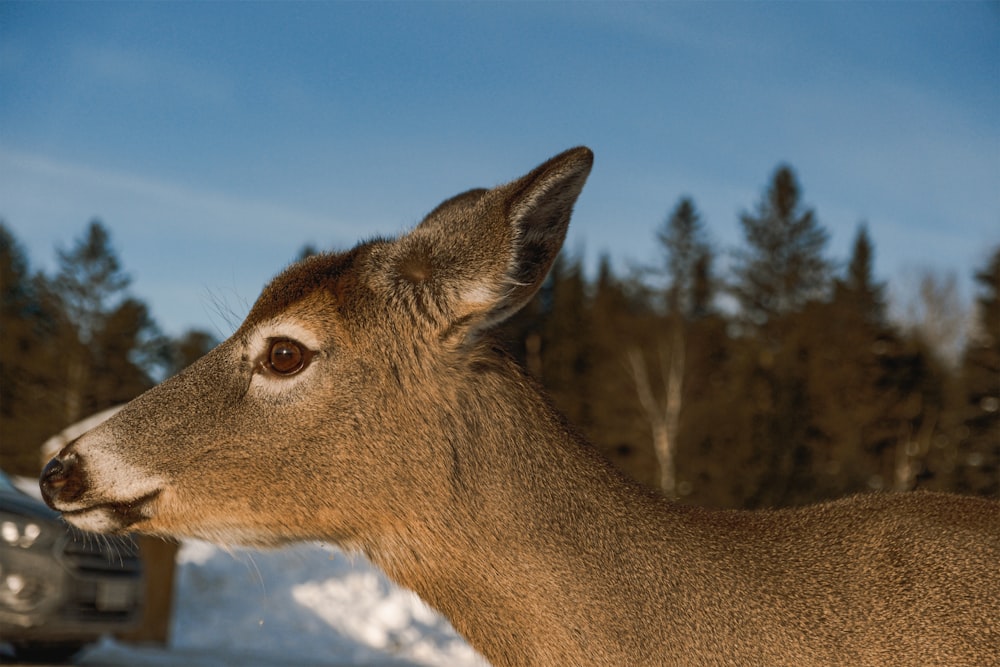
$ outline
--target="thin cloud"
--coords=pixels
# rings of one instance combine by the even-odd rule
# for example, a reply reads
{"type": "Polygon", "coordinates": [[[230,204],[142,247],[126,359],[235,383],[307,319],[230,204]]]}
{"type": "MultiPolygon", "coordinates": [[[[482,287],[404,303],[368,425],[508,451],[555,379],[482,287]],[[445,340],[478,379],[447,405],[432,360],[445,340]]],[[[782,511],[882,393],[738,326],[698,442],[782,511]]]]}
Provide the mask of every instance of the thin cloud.
{"type": "Polygon", "coordinates": [[[172,332],[199,325],[221,296],[237,312],[253,299],[272,276],[293,259],[307,241],[324,248],[347,245],[366,232],[323,217],[261,199],[255,199],[214,192],[0,147],[0,214],[28,250],[33,265],[51,271],[55,247],[66,247],[82,230],[89,219],[98,218],[106,223],[127,271],[133,278],[132,291],[154,307],[154,317],[170,323],[172,332]]]}
{"type": "MultiPolygon", "coordinates": [[[[297,230],[306,235],[321,233],[326,237],[354,238],[358,231],[320,216],[261,199],[254,199],[188,187],[151,178],[0,148],[0,172],[6,185],[0,185],[0,197],[13,223],[22,217],[25,224],[32,224],[33,210],[50,210],[54,207],[68,211],[76,218],[87,215],[106,217],[113,213],[127,220],[173,217],[172,230],[190,228],[219,237],[230,236],[256,224],[279,224],[285,229],[297,230]],[[19,188],[17,183],[33,183],[30,188],[19,188]]],[[[38,218],[65,219],[63,215],[45,215],[38,218]]]]}
{"type": "Polygon", "coordinates": [[[203,63],[189,62],[175,54],[168,58],[158,55],[156,51],[139,52],[105,44],[95,44],[85,43],[72,48],[73,55],[69,60],[75,77],[80,81],[100,86],[109,86],[115,89],[152,89],[158,97],[184,98],[188,103],[218,107],[232,106],[237,102],[236,85],[232,78],[215,68],[207,66],[203,63]]]}

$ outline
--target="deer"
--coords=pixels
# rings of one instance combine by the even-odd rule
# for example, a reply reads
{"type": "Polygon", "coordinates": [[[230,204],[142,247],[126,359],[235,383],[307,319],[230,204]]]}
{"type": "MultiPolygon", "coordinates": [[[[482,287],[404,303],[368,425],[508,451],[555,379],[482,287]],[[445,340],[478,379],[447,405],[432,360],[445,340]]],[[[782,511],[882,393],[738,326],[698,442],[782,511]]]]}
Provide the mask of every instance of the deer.
{"type": "Polygon", "coordinates": [[[621,474],[556,411],[538,383],[491,337],[491,329],[524,306],[538,290],[564,242],[571,214],[594,162],[591,150],[581,146],[555,156],[520,178],[489,189],[473,189],[443,202],[407,233],[368,240],[345,252],[322,253],[288,266],[267,285],[236,332],[190,367],[133,400],[112,418],[65,446],[47,463],[39,479],[44,499],[74,526],[98,533],[134,532],[170,538],[198,538],[222,544],[273,547],[296,541],[324,541],[360,553],[443,615],[492,665],[770,665],[918,665],[1000,665],[1000,502],[931,492],[864,494],[799,508],[745,511],[701,508],[672,501],[621,474]]]}

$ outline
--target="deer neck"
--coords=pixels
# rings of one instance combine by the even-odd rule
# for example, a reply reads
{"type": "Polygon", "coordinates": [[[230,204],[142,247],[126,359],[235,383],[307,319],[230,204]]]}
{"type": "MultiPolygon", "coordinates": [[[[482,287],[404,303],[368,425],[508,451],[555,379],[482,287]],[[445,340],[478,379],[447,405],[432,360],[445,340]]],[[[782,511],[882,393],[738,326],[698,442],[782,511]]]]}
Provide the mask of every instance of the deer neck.
{"type": "MultiPolygon", "coordinates": [[[[478,373],[470,391],[454,397],[456,408],[444,418],[458,421],[438,433],[448,433],[447,439],[432,443],[449,458],[450,471],[437,491],[429,490],[430,503],[421,505],[418,519],[400,526],[368,549],[368,555],[393,578],[442,612],[468,640],[496,665],[552,663],[553,656],[544,655],[560,646],[556,664],[573,657],[565,653],[567,646],[577,647],[585,657],[588,644],[600,641],[600,631],[585,627],[583,592],[603,588],[608,599],[626,593],[606,571],[626,559],[621,547],[641,539],[641,508],[657,501],[621,476],[573,434],[560,417],[521,373],[478,373]],[[565,632],[566,637],[553,637],[552,632],[565,632]]],[[[623,631],[610,625],[605,632],[623,631]]]]}

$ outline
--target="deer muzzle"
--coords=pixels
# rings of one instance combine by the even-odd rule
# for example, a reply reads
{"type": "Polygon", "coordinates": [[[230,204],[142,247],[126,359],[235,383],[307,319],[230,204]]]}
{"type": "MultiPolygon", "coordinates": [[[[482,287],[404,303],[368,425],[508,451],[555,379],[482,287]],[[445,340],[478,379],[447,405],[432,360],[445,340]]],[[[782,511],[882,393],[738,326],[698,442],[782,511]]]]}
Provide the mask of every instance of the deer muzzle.
{"type": "Polygon", "coordinates": [[[130,489],[124,494],[119,494],[96,481],[87,471],[84,459],[74,448],[75,442],[67,446],[46,465],[40,477],[40,487],[43,499],[52,508],[60,512],[67,521],[81,529],[96,532],[113,533],[124,532],[137,523],[149,519],[152,505],[162,491],[154,481],[130,489]]]}

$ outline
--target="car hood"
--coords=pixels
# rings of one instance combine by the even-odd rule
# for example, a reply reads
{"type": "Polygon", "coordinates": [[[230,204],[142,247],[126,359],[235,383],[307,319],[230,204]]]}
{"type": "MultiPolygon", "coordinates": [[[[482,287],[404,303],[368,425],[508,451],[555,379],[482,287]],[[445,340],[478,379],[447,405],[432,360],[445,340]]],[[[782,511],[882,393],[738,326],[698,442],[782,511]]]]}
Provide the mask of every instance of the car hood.
{"type": "Polygon", "coordinates": [[[61,522],[58,513],[48,507],[43,503],[25,494],[15,491],[0,491],[0,510],[35,519],[57,522],[61,522]]]}

